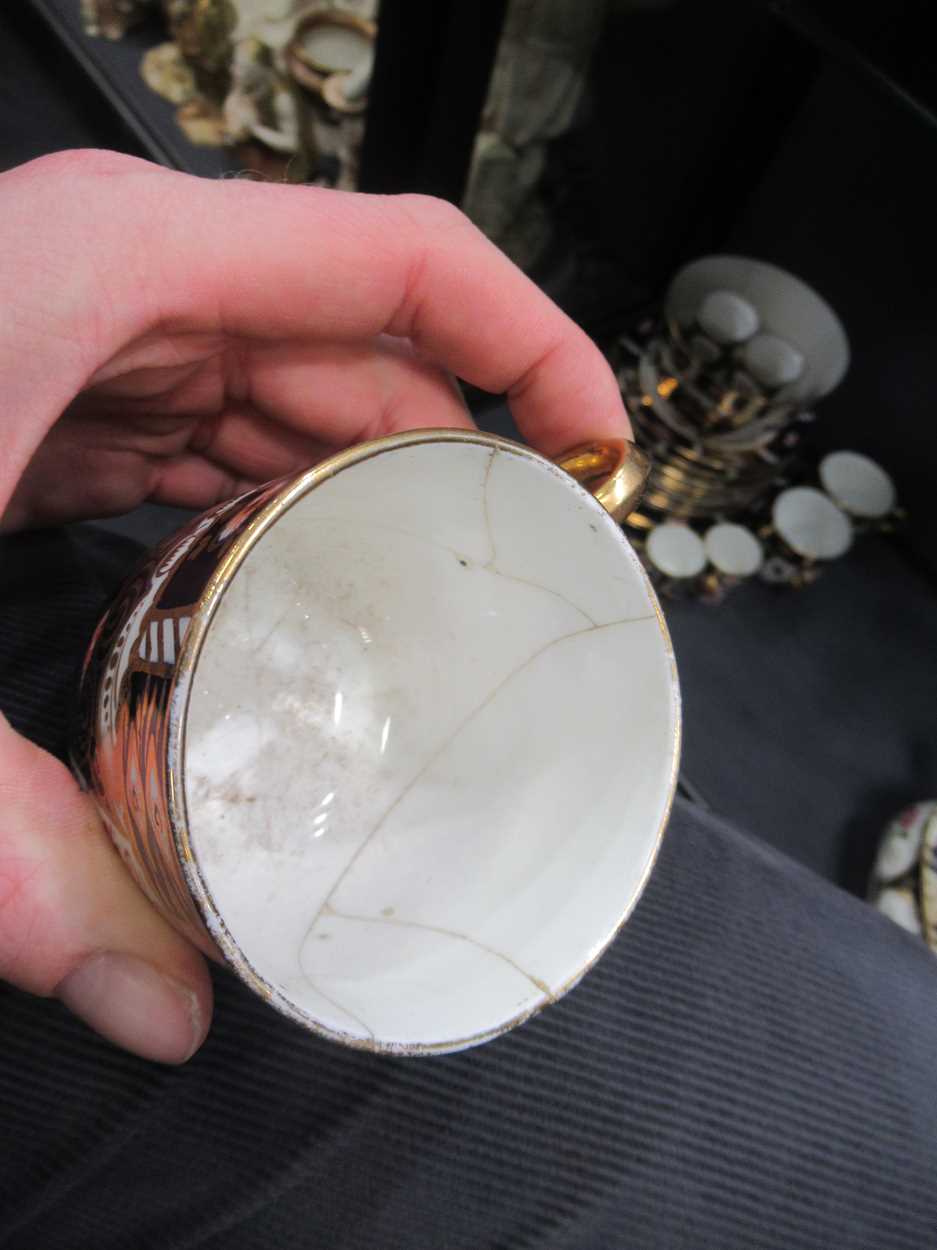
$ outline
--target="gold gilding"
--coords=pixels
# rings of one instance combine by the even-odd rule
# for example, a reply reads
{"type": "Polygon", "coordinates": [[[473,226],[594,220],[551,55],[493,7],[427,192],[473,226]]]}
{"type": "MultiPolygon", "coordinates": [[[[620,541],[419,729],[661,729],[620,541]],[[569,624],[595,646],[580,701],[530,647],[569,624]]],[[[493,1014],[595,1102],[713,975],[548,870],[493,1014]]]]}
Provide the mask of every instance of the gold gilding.
{"type": "Polygon", "coordinates": [[[627,440],[607,439],[584,444],[557,458],[556,463],[577,481],[588,489],[617,522],[622,523],[636,508],[642,497],[651,467],[650,458],[633,443],[627,440]]]}
{"type": "MultiPolygon", "coordinates": [[[[256,541],[308,492],[335,475],[384,452],[425,443],[449,442],[479,445],[544,463],[539,453],[512,441],[474,430],[428,429],[398,434],[350,448],[290,478],[268,483],[206,512],[164,542],[130,578],[95,631],[84,663],[79,694],[79,713],[71,748],[72,765],[84,788],[90,792],[113,839],[139,886],[172,925],[209,955],[221,955],[234,971],[272,1006],[314,1032],[358,1048],[405,1054],[425,1054],[458,1048],[459,1044],[396,1046],[340,1034],[307,1017],[254,969],[227,927],[204,878],[189,832],[184,780],[185,740],[188,700],[198,656],[224,592],[256,541]]],[[[561,456],[555,463],[576,478],[619,523],[638,503],[648,475],[650,460],[629,441],[596,440],[561,456]]],[[[521,1022],[570,988],[566,984],[505,1025],[464,1040],[463,1045],[477,1044],[521,1022]]],[[[651,595],[668,655],[673,653],[665,623],[651,595]]],[[[622,907],[622,924],[642,891],[644,881],[622,907]]],[[[666,814],[657,831],[648,873],[663,836],[666,814]]],[[[674,795],[677,753],[675,749],[667,809],[674,795]]],[[[673,733],[679,745],[679,720],[673,733]]]]}

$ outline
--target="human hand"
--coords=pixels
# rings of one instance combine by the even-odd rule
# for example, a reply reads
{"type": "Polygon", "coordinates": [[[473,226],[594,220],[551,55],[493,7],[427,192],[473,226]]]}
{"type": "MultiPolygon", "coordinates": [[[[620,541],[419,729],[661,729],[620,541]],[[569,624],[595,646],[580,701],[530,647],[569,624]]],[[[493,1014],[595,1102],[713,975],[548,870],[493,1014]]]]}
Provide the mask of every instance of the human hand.
{"type": "MultiPolygon", "coordinates": [[[[630,430],[615,380],[595,345],[452,206],[420,196],[377,197],[246,182],[200,180],[109,152],[73,152],[40,159],[0,177],[0,370],[7,416],[0,476],[0,527],[7,530],[122,512],[148,500],[201,508],[362,440],[418,426],[472,426],[450,374],[507,397],[520,430],[532,444],[550,455],[593,437],[628,437],[630,430]]],[[[157,914],[128,876],[93,810],[64,765],[21,737],[0,717],[0,976],[28,992],[57,996],[103,1035],[148,1058],[181,1063],[202,1043],[211,1018],[211,987],[202,956],[157,914]]]]}

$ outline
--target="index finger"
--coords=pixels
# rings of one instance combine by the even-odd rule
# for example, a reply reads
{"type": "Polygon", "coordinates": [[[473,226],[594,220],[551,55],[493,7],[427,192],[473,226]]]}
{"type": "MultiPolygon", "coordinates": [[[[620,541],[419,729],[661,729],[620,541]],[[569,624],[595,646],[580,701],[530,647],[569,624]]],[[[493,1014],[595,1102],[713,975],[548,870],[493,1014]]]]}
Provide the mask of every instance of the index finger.
{"type": "Polygon", "coordinates": [[[249,337],[360,339],[383,333],[409,337],[419,349],[459,377],[489,392],[506,393],[518,426],[529,441],[550,455],[593,437],[630,437],[630,426],[614,376],[594,343],[452,205],[422,196],[381,197],[325,190],[239,182],[210,183],[160,171],[159,213],[165,245],[159,250],[161,295],[167,316],[182,324],[211,329],[215,319],[227,333],[249,337]]]}

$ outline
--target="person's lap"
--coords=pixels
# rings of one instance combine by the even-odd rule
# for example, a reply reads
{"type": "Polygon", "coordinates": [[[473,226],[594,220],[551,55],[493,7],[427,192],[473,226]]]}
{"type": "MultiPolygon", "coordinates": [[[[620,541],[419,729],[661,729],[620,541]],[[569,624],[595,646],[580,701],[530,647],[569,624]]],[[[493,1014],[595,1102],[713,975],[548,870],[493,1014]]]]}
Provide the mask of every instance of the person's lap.
{"type": "MultiPolygon", "coordinates": [[[[937,965],[925,948],[860,903],[753,839],[679,801],[656,868],[634,916],[597,966],[565,1000],[515,1032],[475,1050],[438,1059],[396,1060],[344,1049],[305,1033],[267,1007],[225,972],[215,973],[216,1021],[203,1049],[183,1069],[160,1068],[101,1041],[57,1004],[0,987],[0,1125],[0,1246],[13,1250],[327,1247],[331,1250],[607,1249],[611,1247],[920,1247],[931,1243],[937,1210],[933,1178],[937,1173],[937,965]]],[[[134,545],[79,528],[7,539],[0,546],[0,706],[18,728],[60,754],[76,665],[101,607],[134,557],[134,545]]]]}

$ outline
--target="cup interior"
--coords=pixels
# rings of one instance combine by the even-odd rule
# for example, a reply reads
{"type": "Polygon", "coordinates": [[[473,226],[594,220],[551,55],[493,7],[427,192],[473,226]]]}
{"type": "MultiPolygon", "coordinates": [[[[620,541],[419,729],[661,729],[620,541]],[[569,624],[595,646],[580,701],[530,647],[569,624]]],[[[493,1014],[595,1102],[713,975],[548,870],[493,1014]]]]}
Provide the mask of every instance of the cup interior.
{"type": "Polygon", "coordinates": [[[678,751],[679,699],[670,643],[647,579],[623,533],[592,497],[558,469],[527,450],[466,434],[371,450],[334,471],[312,471],[297,499],[261,525],[214,603],[191,672],[184,726],[184,819],[193,888],[219,945],[238,971],[280,1009],[323,1034],[353,1045],[402,1053],[455,1050],[495,1035],[562,995],[604,949],[635,902],[653,861],[672,795],[678,751]]]}

